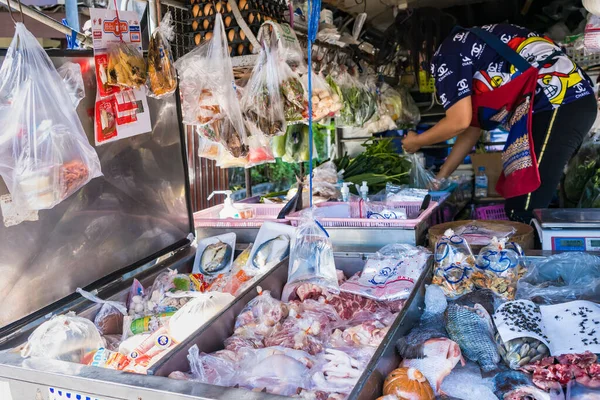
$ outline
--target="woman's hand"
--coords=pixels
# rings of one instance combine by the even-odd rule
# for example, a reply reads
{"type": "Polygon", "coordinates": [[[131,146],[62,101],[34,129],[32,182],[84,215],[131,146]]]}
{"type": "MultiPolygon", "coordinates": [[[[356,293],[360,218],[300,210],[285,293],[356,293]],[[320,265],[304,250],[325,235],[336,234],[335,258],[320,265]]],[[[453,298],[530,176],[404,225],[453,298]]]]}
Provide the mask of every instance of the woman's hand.
{"type": "Polygon", "coordinates": [[[420,143],[419,139],[419,135],[415,132],[410,130],[402,140],[402,146],[403,150],[407,153],[414,153],[418,151],[422,146],[420,143]]]}

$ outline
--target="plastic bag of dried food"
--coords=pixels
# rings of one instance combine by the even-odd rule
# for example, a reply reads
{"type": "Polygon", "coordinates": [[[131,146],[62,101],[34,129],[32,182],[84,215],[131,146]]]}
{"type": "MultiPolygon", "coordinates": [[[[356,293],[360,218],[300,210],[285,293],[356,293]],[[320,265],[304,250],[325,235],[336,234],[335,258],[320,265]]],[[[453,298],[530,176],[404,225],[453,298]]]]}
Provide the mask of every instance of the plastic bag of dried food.
{"type": "Polygon", "coordinates": [[[600,295],[600,257],[585,253],[573,252],[568,252],[551,256],[530,265],[526,274],[518,281],[516,298],[530,300],[539,304],[555,304],[577,300],[584,300],[597,301],[600,295]]]}
{"type": "Polygon", "coordinates": [[[339,290],[356,294],[379,301],[394,301],[408,298],[415,284],[427,266],[431,253],[427,249],[404,244],[392,244],[384,247],[373,256],[368,259],[360,275],[355,275],[341,285],[339,290]]]}
{"type": "Polygon", "coordinates": [[[495,336],[499,353],[506,365],[511,369],[518,370],[523,366],[528,364],[532,364],[551,354],[547,346],[537,339],[530,337],[523,337],[510,340],[505,343],[498,332],[495,336]]]}
{"type": "Polygon", "coordinates": [[[103,300],[89,292],[85,291],[78,287],[75,291],[83,297],[95,303],[102,305],[94,319],[94,323],[102,335],[110,335],[123,333],[123,317],[128,315],[127,309],[124,303],[116,301],[103,300]]]}
{"type": "Polygon", "coordinates": [[[215,141],[219,141],[234,157],[245,157],[248,151],[245,125],[236,91],[231,61],[229,54],[227,38],[225,32],[222,16],[219,12],[215,17],[213,34],[212,38],[176,61],[175,65],[180,79],[181,105],[183,116],[183,122],[190,125],[209,125],[213,133],[209,138],[215,141]]]}
{"type": "MultiPolygon", "coordinates": [[[[313,122],[319,121],[325,118],[334,116],[339,112],[342,107],[342,104],[340,96],[334,92],[321,75],[312,72],[312,104],[313,122]]],[[[308,88],[308,74],[302,76],[302,80],[304,87],[308,88]]]]}
{"type": "Polygon", "coordinates": [[[285,134],[286,124],[284,105],[281,90],[281,86],[282,79],[280,71],[285,63],[280,60],[276,48],[271,48],[265,44],[259,55],[258,61],[253,70],[250,78],[245,88],[241,103],[247,125],[250,131],[256,129],[268,136],[276,136],[285,134]]]}
{"type": "Polygon", "coordinates": [[[476,288],[481,289],[489,289],[505,300],[514,300],[516,291],[516,287],[519,277],[520,267],[523,263],[522,250],[514,245],[507,245],[506,239],[498,239],[494,237],[489,245],[482,248],[479,253],[476,260],[476,267],[472,273],[471,278],[476,288]]]}
{"type": "Polygon", "coordinates": [[[455,234],[462,237],[471,245],[488,245],[494,237],[501,239],[508,239],[516,232],[515,228],[509,225],[500,225],[492,221],[475,221],[457,228],[455,234]]]}
{"type": "Polygon", "coordinates": [[[438,241],[435,248],[434,259],[435,265],[432,283],[440,286],[448,298],[455,298],[470,292],[475,288],[471,276],[475,264],[475,260],[470,247],[466,240],[449,229],[444,234],[438,241]]]}
{"type": "Polygon", "coordinates": [[[38,327],[30,336],[26,344],[21,352],[22,357],[36,357],[80,363],[83,359],[86,353],[104,346],[104,342],[95,325],[89,320],[81,317],[77,317],[73,312],[66,315],[55,316],[38,327]]]}
{"type": "Polygon", "coordinates": [[[107,66],[107,85],[125,88],[139,88],[146,83],[147,75],[146,63],[143,57],[137,46],[131,44],[123,41],[109,43],[107,49],[107,55],[108,59],[107,66]]]}
{"type": "Polygon", "coordinates": [[[89,143],[77,114],[62,79],[53,66],[49,58],[34,36],[19,22],[5,62],[14,65],[8,58],[19,57],[23,60],[19,65],[20,70],[12,73],[25,75],[29,78],[20,84],[13,96],[10,110],[0,116],[4,135],[0,142],[0,172],[13,198],[13,202],[24,208],[38,210],[52,208],[73,194],[92,179],[101,175],[99,159],[94,149],[89,143]]]}
{"type": "Polygon", "coordinates": [[[148,77],[147,86],[149,90],[148,96],[159,98],[163,98],[175,92],[177,85],[177,80],[171,48],[169,42],[173,40],[175,35],[174,26],[170,12],[167,12],[163,17],[157,30],[153,32],[148,49],[148,77]]]}
{"type": "Polygon", "coordinates": [[[339,287],[335,265],[332,243],[327,232],[315,218],[313,210],[307,210],[307,212],[303,213],[302,220],[296,231],[296,235],[291,245],[288,278],[288,280],[283,290],[282,299],[286,301],[293,297],[298,286],[302,284],[308,283],[326,288],[335,293],[339,292],[339,287]]]}
{"type": "Polygon", "coordinates": [[[62,78],[67,90],[71,97],[74,107],[76,108],[80,102],[85,96],[85,91],[82,73],[80,64],[76,63],[68,62],[59,67],[57,71],[62,78]]]}

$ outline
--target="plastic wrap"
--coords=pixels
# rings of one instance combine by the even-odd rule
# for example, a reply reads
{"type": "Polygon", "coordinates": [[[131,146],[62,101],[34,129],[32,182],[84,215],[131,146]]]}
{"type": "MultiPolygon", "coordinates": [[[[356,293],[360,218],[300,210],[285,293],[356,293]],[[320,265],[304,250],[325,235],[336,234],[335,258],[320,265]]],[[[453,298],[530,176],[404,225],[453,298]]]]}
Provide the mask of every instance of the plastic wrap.
{"type": "Polygon", "coordinates": [[[523,263],[523,256],[522,252],[517,244],[512,243],[507,246],[505,239],[498,239],[494,237],[489,245],[483,247],[480,251],[476,261],[476,268],[471,277],[476,288],[481,289],[489,289],[505,300],[514,300],[516,292],[516,288],[519,277],[520,268],[523,263]]]}
{"type": "Polygon", "coordinates": [[[428,193],[428,190],[424,189],[411,188],[395,185],[388,182],[386,185],[386,190],[385,197],[388,201],[401,202],[422,202],[428,193]]]}
{"type": "Polygon", "coordinates": [[[515,228],[509,225],[498,224],[493,221],[474,221],[470,223],[459,227],[454,232],[458,235],[462,237],[471,245],[480,245],[485,246],[489,244],[494,236],[498,239],[508,239],[516,232],[515,228]]]}
{"type": "Polygon", "coordinates": [[[71,97],[74,107],[76,108],[82,99],[85,98],[85,89],[80,64],[70,62],[66,62],[57,69],[57,71],[62,78],[68,92],[71,97]]]}
{"type": "Polygon", "coordinates": [[[527,299],[539,304],[556,304],[576,300],[586,300],[597,301],[600,295],[600,257],[585,253],[573,252],[569,252],[551,256],[541,261],[530,265],[528,271],[517,284],[516,299],[527,299]]]}
{"type": "Polygon", "coordinates": [[[340,290],[344,292],[349,292],[380,301],[394,301],[408,298],[414,287],[415,283],[426,268],[428,259],[432,255],[427,249],[404,244],[391,244],[380,249],[373,257],[369,257],[360,275],[355,275],[341,285],[340,290]]]}
{"type": "Polygon", "coordinates": [[[264,291],[258,286],[258,296],[251,300],[236,318],[235,329],[237,334],[239,328],[249,328],[261,335],[266,335],[273,326],[287,317],[289,311],[286,304],[272,297],[270,291],[264,291]]]}
{"type": "Polygon", "coordinates": [[[448,230],[444,234],[438,241],[435,248],[434,259],[435,265],[432,283],[440,286],[448,298],[455,298],[470,292],[475,288],[471,276],[475,264],[475,260],[470,247],[464,238],[455,234],[452,230],[448,230]]]}
{"type": "MultiPolygon", "coordinates": [[[[328,117],[333,117],[339,112],[342,107],[342,104],[340,96],[334,92],[321,75],[312,72],[312,102],[313,122],[316,122],[328,117]]],[[[304,87],[308,87],[308,75],[304,75],[302,78],[304,87]]]]}
{"type": "Polygon", "coordinates": [[[269,136],[283,135],[285,133],[286,123],[284,105],[281,89],[282,78],[280,72],[283,67],[284,62],[279,59],[277,49],[266,46],[260,53],[258,61],[253,70],[250,78],[244,92],[241,102],[246,122],[249,128],[253,127],[258,130],[269,136]]]}
{"type": "Polygon", "coordinates": [[[122,333],[123,327],[123,317],[128,315],[127,307],[121,302],[103,300],[89,292],[85,291],[77,287],[76,292],[80,294],[85,298],[91,301],[102,305],[94,319],[94,323],[101,335],[109,335],[122,333]]]}
{"type": "Polygon", "coordinates": [[[207,322],[235,299],[230,293],[223,293],[213,292],[209,293],[199,294],[191,301],[186,304],[171,317],[169,321],[169,335],[177,342],[181,342],[207,322]]]}
{"type": "Polygon", "coordinates": [[[319,358],[318,365],[311,370],[311,380],[313,385],[313,389],[325,392],[344,393],[346,394],[351,392],[362,374],[373,354],[373,350],[368,348],[352,348],[334,349],[328,348],[319,358]]]}
{"type": "Polygon", "coordinates": [[[14,203],[24,208],[37,210],[50,209],[77,191],[92,179],[101,175],[100,164],[97,154],[89,142],[62,79],[53,66],[48,56],[36,39],[21,23],[17,23],[15,35],[7,54],[7,69],[3,66],[1,75],[13,73],[19,76],[26,76],[28,80],[21,82],[14,82],[11,107],[0,115],[3,124],[4,140],[0,140],[0,172],[12,196],[14,203]],[[22,61],[15,65],[21,69],[17,71],[9,70],[15,63],[9,58],[18,56],[22,61]]]}
{"type": "Polygon", "coordinates": [[[173,40],[175,36],[174,24],[172,20],[171,13],[167,12],[163,16],[159,26],[152,34],[148,49],[148,75],[147,86],[149,90],[148,96],[156,98],[163,98],[174,93],[177,88],[177,79],[171,47],[169,42],[173,40]]]}
{"type": "Polygon", "coordinates": [[[320,286],[334,292],[339,292],[339,288],[335,266],[332,243],[327,232],[315,218],[312,210],[303,214],[303,218],[297,229],[296,234],[291,246],[288,279],[283,291],[282,299],[286,301],[294,294],[297,287],[304,283],[308,283],[320,286]]]}
{"type": "Polygon", "coordinates": [[[420,160],[419,156],[415,153],[411,154],[407,154],[405,157],[411,162],[410,177],[410,186],[414,188],[425,189],[431,189],[436,179],[433,173],[422,166],[420,160]]]}
{"type": "Polygon", "coordinates": [[[107,50],[108,61],[107,66],[107,85],[111,86],[115,86],[123,88],[139,88],[145,84],[148,76],[146,67],[146,63],[141,52],[139,51],[137,46],[123,41],[109,42],[107,50]]]}
{"type": "Polygon", "coordinates": [[[26,344],[21,352],[22,357],[36,357],[81,363],[86,353],[104,346],[104,342],[94,324],[89,320],[81,317],[77,317],[73,312],[66,315],[55,316],[38,327],[30,336],[26,344]]]}
{"type": "Polygon", "coordinates": [[[222,16],[219,12],[215,17],[213,34],[212,38],[176,61],[175,66],[179,74],[182,103],[183,122],[190,125],[209,125],[210,134],[206,135],[210,139],[218,141],[230,152],[233,157],[243,157],[247,155],[248,149],[245,125],[235,87],[231,61],[229,55],[227,38],[225,34],[222,16]]]}
{"type": "Polygon", "coordinates": [[[200,354],[197,345],[193,345],[188,351],[188,359],[190,366],[192,376],[192,380],[213,385],[226,386],[234,386],[238,381],[237,377],[238,367],[237,362],[229,358],[217,355],[217,353],[213,354],[200,354]]]}

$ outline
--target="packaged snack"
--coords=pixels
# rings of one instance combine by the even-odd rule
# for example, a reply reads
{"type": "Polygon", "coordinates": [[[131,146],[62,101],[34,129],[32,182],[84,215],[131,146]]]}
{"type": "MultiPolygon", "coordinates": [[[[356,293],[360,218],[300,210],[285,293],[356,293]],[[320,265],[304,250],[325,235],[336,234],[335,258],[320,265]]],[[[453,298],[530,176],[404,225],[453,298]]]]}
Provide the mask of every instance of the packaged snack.
{"type": "Polygon", "coordinates": [[[88,354],[82,363],[91,366],[117,370],[122,370],[126,368],[129,364],[131,360],[127,356],[117,352],[111,351],[103,347],[102,347],[88,354]]]}
{"type": "Polygon", "coordinates": [[[166,312],[160,314],[147,316],[139,318],[125,317],[123,323],[123,341],[134,335],[145,333],[151,333],[166,325],[170,317],[172,317],[176,312],[166,312]]]}
{"type": "Polygon", "coordinates": [[[166,12],[157,30],[153,32],[148,49],[148,77],[147,86],[149,90],[149,96],[157,98],[162,98],[174,93],[177,87],[177,80],[171,48],[169,42],[173,40],[175,33],[170,12],[166,12]]]}

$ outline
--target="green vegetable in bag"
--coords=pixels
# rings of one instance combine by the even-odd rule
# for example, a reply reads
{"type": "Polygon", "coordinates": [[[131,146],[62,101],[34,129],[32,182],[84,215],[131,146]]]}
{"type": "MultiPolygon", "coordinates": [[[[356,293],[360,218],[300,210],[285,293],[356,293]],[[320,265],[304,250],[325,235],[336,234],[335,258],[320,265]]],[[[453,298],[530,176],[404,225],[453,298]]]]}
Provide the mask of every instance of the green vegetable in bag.
{"type": "Polygon", "coordinates": [[[593,178],[598,168],[600,168],[600,141],[592,139],[583,144],[579,151],[570,161],[567,167],[563,184],[567,205],[574,205],[579,203],[589,180],[593,178]]]}
{"type": "Polygon", "coordinates": [[[598,169],[593,177],[589,179],[584,188],[583,193],[581,196],[581,199],[578,205],[579,208],[600,208],[600,169],[598,169]]]}
{"type": "Polygon", "coordinates": [[[271,143],[272,148],[274,157],[279,158],[283,157],[285,155],[286,149],[285,150],[286,142],[286,134],[280,136],[276,136],[272,138],[271,143]]]}

